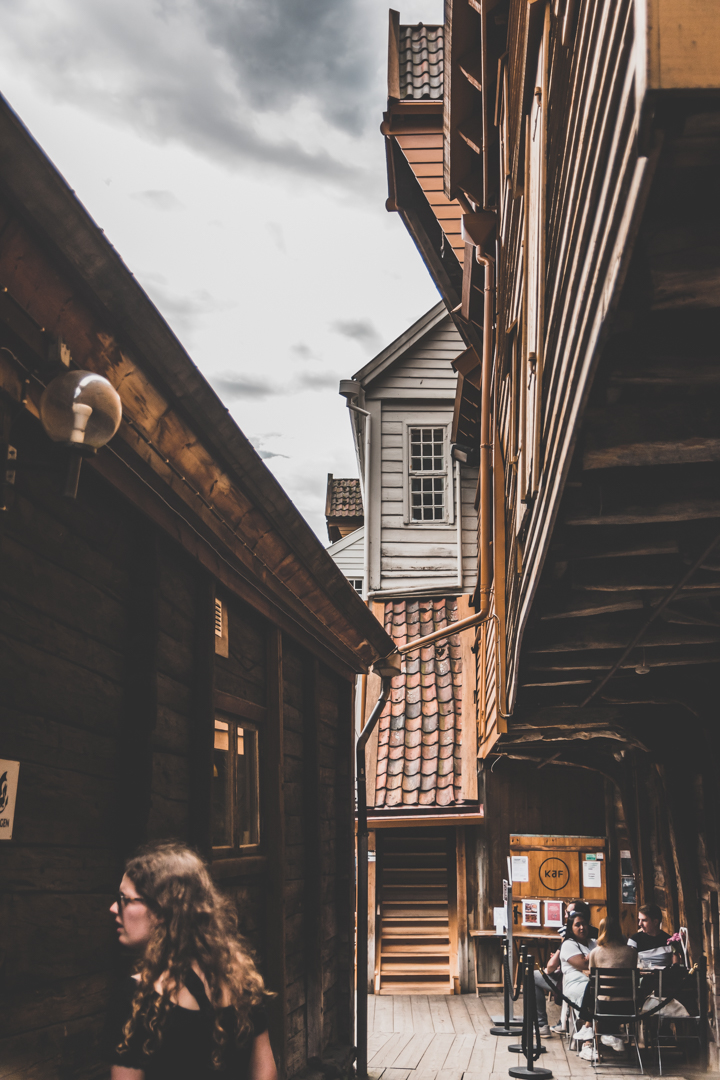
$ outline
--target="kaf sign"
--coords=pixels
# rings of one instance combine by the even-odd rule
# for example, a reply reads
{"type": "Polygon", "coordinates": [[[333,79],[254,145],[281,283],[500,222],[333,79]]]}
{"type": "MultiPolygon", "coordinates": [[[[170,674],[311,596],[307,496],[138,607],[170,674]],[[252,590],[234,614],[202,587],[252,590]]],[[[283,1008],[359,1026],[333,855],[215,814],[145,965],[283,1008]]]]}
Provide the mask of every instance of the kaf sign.
{"type": "Polygon", "coordinates": [[[19,770],[19,762],[0,759],[0,840],[12,840],[15,807],[17,791],[19,770]]]}

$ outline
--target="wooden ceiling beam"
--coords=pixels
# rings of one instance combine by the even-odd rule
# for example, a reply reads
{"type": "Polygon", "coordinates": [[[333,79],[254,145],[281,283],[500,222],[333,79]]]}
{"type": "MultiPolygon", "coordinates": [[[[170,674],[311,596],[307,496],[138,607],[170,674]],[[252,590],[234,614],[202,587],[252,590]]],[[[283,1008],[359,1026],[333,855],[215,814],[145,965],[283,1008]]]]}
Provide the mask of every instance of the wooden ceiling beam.
{"type": "MultiPolygon", "coordinates": [[[[583,621],[573,625],[571,634],[565,625],[556,626],[550,625],[543,626],[542,633],[534,634],[528,641],[528,654],[565,653],[575,653],[587,650],[625,648],[635,632],[639,630],[644,620],[628,618],[620,621],[599,619],[589,624],[583,621]]],[[[640,648],[649,648],[665,646],[700,645],[720,642],[720,628],[676,625],[659,622],[649,626],[640,648]]]]}

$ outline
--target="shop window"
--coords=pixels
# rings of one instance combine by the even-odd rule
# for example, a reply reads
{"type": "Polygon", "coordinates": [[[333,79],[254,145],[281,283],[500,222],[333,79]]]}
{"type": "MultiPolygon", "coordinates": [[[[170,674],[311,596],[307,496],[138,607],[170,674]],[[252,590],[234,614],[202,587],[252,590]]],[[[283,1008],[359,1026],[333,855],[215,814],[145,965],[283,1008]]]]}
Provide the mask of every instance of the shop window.
{"type": "Polygon", "coordinates": [[[243,720],[215,717],[212,794],[212,843],[217,852],[233,852],[258,845],[260,841],[258,747],[258,733],[243,720]]]}

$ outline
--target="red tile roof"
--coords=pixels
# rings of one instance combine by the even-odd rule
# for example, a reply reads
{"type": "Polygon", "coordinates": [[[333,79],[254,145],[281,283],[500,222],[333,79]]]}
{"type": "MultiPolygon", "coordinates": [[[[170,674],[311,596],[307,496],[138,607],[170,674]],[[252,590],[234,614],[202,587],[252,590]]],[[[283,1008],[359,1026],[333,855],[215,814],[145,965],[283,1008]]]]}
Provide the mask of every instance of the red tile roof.
{"type": "Polygon", "coordinates": [[[399,65],[400,95],[401,99],[410,99],[443,100],[443,73],[444,29],[442,25],[425,25],[421,23],[414,25],[400,25],[399,30],[399,65]]]}
{"type": "Polygon", "coordinates": [[[328,476],[328,495],[325,515],[329,518],[350,518],[355,519],[363,517],[363,506],[359,479],[341,479],[328,476]]]}
{"type": "MultiPolygon", "coordinates": [[[[461,647],[458,634],[410,654],[404,659],[404,673],[393,678],[390,699],[379,721],[375,798],[375,807],[412,806],[447,806],[461,799],[461,725],[462,691],[461,647]]],[[[399,645],[457,621],[457,605],[454,598],[396,600],[385,603],[384,619],[385,629],[399,645]]]]}

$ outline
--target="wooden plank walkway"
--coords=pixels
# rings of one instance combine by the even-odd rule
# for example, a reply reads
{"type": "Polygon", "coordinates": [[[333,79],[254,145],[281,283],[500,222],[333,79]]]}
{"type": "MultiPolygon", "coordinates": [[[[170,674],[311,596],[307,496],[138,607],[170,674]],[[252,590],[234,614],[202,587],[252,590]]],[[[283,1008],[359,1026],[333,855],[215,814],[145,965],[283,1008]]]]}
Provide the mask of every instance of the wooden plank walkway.
{"type": "MultiPolygon", "coordinates": [[[[507,1040],[490,1035],[491,1015],[502,1014],[502,997],[498,995],[427,996],[423,995],[370,995],[368,1014],[368,1070],[371,1080],[508,1080],[508,1068],[523,1063],[519,1057],[508,1052],[507,1040]]],[[[592,1080],[598,1073],[590,1063],[580,1060],[569,1047],[566,1039],[554,1036],[545,1040],[546,1052],[537,1064],[551,1069],[557,1080],[592,1080]]],[[[607,1066],[601,1070],[612,1080],[636,1080],[639,1071],[607,1066]]],[[[551,1004],[549,1009],[550,1023],[555,1023],[560,1011],[551,1004]]],[[[683,1080],[678,1073],[671,1070],[665,1073],[665,1080],[683,1080]]],[[[656,1076],[655,1062],[646,1067],[645,1076],[656,1076]]],[[[684,1077],[696,1076],[695,1071],[685,1070],[684,1077]]]]}

